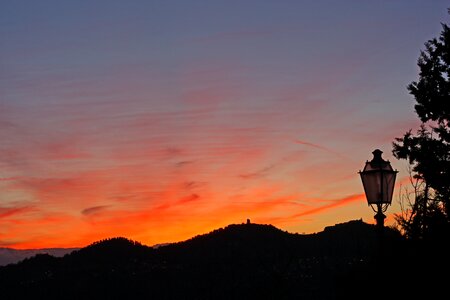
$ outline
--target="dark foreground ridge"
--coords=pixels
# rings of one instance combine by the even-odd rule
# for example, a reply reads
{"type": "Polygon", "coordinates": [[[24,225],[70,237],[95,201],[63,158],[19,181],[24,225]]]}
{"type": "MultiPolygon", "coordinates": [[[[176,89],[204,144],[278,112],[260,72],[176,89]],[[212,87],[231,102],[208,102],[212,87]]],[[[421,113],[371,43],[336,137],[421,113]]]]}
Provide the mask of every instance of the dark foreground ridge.
{"type": "Polygon", "coordinates": [[[447,266],[418,261],[411,268],[411,258],[416,254],[395,230],[386,228],[382,240],[373,226],[360,221],[352,221],[326,228],[323,232],[307,235],[292,234],[268,225],[249,224],[233,225],[182,242],[160,247],[155,249],[124,238],[115,238],[101,241],[61,257],[40,254],[16,264],[0,267],[0,288],[2,299],[190,299],[372,299],[385,294],[377,295],[375,285],[383,284],[391,289],[390,296],[404,296],[406,292],[404,284],[410,286],[413,279],[447,266]]]}

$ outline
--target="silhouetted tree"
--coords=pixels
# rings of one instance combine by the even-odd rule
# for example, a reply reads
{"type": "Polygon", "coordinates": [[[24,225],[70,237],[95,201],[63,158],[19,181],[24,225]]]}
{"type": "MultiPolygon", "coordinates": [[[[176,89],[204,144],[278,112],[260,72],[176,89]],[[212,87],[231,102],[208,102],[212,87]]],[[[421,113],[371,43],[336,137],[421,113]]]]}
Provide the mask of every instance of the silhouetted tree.
{"type": "Polygon", "coordinates": [[[407,159],[412,166],[413,178],[421,182],[421,186],[415,185],[415,200],[410,202],[409,215],[397,215],[397,221],[402,228],[409,236],[422,238],[433,228],[447,227],[450,220],[450,83],[450,27],[446,24],[442,24],[442,32],[438,38],[434,38],[425,43],[425,50],[421,51],[418,63],[420,69],[419,80],[411,83],[407,88],[416,101],[415,110],[422,123],[420,128],[414,135],[410,129],[402,138],[396,138],[393,144],[393,155],[399,159],[407,159]]]}
{"type": "Polygon", "coordinates": [[[400,227],[402,232],[407,238],[414,239],[420,239],[424,237],[430,237],[442,234],[445,229],[447,222],[446,217],[438,201],[431,201],[430,193],[432,192],[424,181],[421,179],[412,175],[412,171],[410,171],[410,184],[411,188],[401,186],[399,193],[401,212],[394,216],[397,223],[400,227]]]}

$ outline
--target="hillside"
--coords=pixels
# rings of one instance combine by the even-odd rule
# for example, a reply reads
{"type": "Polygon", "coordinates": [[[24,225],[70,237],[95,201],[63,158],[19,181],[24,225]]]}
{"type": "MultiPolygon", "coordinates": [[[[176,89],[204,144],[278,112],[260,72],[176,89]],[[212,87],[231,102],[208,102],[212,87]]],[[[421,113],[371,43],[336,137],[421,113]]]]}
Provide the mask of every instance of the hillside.
{"type": "Polygon", "coordinates": [[[391,250],[390,254],[379,257],[379,241],[374,227],[358,220],[326,228],[323,232],[309,235],[290,234],[269,225],[250,224],[232,225],[182,242],[156,248],[147,247],[124,238],[116,238],[98,242],[59,258],[48,255],[37,255],[18,264],[0,267],[0,289],[6,298],[70,299],[112,299],[137,298],[164,299],[331,299],[355,297],[362,291],[365,283],[378,274],[387,263],[395,261],[403,246],[403,241],[396,232],[386,228],[382,245],[391,250]]]}

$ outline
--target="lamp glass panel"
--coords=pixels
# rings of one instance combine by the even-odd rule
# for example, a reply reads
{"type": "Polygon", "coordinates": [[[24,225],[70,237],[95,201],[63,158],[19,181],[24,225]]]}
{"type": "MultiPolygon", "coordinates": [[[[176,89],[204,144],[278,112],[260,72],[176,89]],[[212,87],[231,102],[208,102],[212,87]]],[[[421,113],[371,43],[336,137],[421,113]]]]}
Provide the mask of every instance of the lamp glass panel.
{"type": "Polygon", "coordinates": [[[390,172],[383,172],[383,198],[382,202],[385,203],[389,203],[389,205],[392,201],[394,186],[395,184],[396,174],[395,170],[390,172]]]}
{"type": "Polygon", "coordinates": [[[371,171],[373,172],[361,172],[360,174],[364,188],[368,204],[375,204],[380,203],[381,197],[381,181],[380,174],[379,172],[375,172],[371,171]]]}

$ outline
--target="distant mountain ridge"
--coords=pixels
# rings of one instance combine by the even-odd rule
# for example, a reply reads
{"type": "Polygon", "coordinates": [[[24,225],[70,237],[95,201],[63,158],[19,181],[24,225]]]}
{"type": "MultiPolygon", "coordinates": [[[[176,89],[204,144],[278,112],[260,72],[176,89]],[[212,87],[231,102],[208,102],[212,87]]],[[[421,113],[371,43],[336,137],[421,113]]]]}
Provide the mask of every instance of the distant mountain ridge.
{"type": "MultiPolygon", "coordinates": [[[[374,226],[358,220],[328,227],[322,232],[304,235],[289,233],[270,225],[252,224],[235,224],[177,243],[156,247],[149,247],[125,238],[115,238],[99,241],[61,257],[41,253],[16,264],[0,267],[0,289],[5,299],[44,299],[122,299],[137,298],[164,299],[291,299],[295,298],[312,299],[336,299],[335,295],[350,296],[347,287],[372,275],[377,246],[377,234],[374,226]],[[362,278],[361,272],[370,274],[362,278]]],[[[401,239],[399,233],[386,227],[383,241],[393,249],[397,249],[401,239]]]]}
{"type": "Polygon", "coordinates": [[[4,248],[0,248],[0,266],[8,265],[9,264],[16,263],[30,257],[34,256],[38,254],[48,254],[57,257],[61,257],[67,254],[80,249],[81,248],[53,248],[31,249],[20,249],[4,248]]]}
{"type": "MultiPolygon", "coordinates": [[[[74,251],[77,251],[83,248],[49,248],[27,249],[17,249],[4,247],[0,247],[0,267],[5,266],[9,264],[13,264],[18,263],[25,259],[31,258],[34,256],[41,254],[47,254],[51,256],[58,257],[62,257],[74,251]]],[[[161,243],[163,244],[157,244],[150,247],[157,248],[165,246],[171,243],[161,243]]]]}

